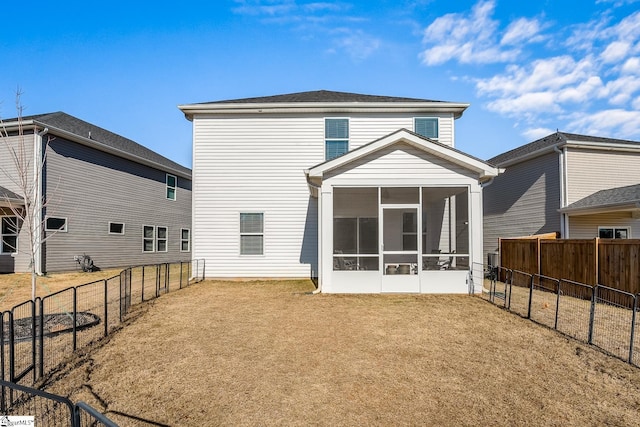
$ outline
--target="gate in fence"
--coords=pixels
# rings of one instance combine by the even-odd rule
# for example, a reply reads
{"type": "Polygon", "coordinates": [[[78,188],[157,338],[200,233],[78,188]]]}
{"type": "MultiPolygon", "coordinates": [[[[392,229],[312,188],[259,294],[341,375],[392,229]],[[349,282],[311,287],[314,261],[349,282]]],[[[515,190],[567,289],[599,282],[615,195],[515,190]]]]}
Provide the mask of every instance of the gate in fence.
{"type": "Polygon", "coordinates": [[[636,331],[640,318],[637,314],[640,310],[640,295],[600,285],[593,286],[569,280],[553,278],[538,274],[530,274],[501,267],[485,267],[485,282],[483,288],[483,296],[489,301],[523,317],[547,326],[574,338],[595,346],[607,353],[640,367],[640,340],[636,331]]]}

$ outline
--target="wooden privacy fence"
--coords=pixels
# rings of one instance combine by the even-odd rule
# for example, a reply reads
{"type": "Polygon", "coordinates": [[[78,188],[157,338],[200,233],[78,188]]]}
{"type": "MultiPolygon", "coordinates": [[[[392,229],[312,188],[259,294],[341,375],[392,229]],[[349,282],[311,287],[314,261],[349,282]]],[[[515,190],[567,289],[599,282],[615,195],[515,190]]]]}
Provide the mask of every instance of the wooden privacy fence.
{"type": "Polygon", "coordinates": [[[532,237],[534,238],[500,239],[499,243],[500,251],[500,265],[505,268],[520,271],[525,273],[542,275],[559,279],[565,279],[594,286],[599,284],[628,292],[634,294],[640,293],[640,239],[553,239],[532,237]]]}

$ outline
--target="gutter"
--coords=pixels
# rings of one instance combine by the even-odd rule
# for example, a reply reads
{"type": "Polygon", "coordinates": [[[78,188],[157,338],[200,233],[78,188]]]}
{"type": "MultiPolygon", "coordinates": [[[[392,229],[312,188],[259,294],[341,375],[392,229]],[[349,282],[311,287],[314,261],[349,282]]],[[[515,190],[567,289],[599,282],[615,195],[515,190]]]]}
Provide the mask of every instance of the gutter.
{"type": "MultiPolygon", "coordinates": [[[[45,126],[43,130],[35,133],[34,142],[34,177],[37,181],[35,188],[36,193],[35,198],[36,208],[34,222],[31,226],[33,228],[32,232],[36,238],[35,246],[34,257],[33,261],[36,275],[43,275],[42,266],[42,245],[43,205],[43,199],[42,195],[43,191],[43,156],[45,156],[43,145],[43,137],[49,132],[49,128],[45,126]]],[[[31,215],[28,211],[30,207],[25,206],[28,215],[31,215]]],[[[35,288],[33,291],[35,296],[35,288]]]]}
{"type": "MultiPolygon", "coordinates": [[[[321,293],[322,289],[321,269],[322,249],[322,236],[321,229],[322,231],[321,198],[321,192],[320,194],[321,187],[311,182],[309,175],[309,170],[304,170],[308,186],[316,191],[316,196],[318,200],[318,264],[318,288],[311,292],[311,295],[315,295],[321,293]]],[[[313,197],[313,191],[310,191],[310,192],[313,197]]]]}

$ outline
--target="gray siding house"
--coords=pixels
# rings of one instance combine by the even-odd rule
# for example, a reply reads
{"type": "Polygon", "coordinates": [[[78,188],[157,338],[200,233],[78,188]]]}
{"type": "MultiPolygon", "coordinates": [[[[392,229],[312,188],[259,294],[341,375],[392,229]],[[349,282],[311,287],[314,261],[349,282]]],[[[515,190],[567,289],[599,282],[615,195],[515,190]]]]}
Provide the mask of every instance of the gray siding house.
{"type": "Polygon", "coordinates": [[[11,208],[24,206],[24,197],[15,179],[18,173],[9,153],[10,146],[21,149],[30,169],[29,179],[39,188],[41,205],[38,210],[41,240],[37,244],[36,270],[40,273],[74,270],[78,267],[75,256],[88,254],[99,269],[165,262],[186,261],[191,259],[191,171],[133,141],[61,112],[5,120],[3,137],[0,143],[0,212],[2,245],[0,249],[0,273],[28,271],[30,258],[28,233],[24,224],[16,225],[11,208]]]}
{"type": "Polygon", "coordinates": [[[638,191],[640,183],[640,142],[557,132],[543,138],[504,153],[487,161],[492,164],[506,170],[484,189],[484,239],[485,253],[498,251],[498,238],[516,237],[555,232],[560,233],[561,238],[640,238],[640,199],[638,191]]]}

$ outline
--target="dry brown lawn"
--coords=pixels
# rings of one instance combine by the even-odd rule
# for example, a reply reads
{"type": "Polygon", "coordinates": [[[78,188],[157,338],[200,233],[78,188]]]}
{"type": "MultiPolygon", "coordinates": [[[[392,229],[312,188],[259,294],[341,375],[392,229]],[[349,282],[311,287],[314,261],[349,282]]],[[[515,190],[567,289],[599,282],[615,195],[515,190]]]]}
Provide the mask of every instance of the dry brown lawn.
{"type": "Polygon", "coordinates": [[[308,281],[233,282],[205,281],[139,306],[130,322],[102,345],[61,372],[48,390],[89,402],[122,426],[313,425],[558,425],[640,425],[640,369],[499,308],[477,297],[437,295],[308,295],[313,287],[308,281]]]}
{"type": "MultiPolygon", "coordinates": [[[[80,271],[75,272],[55,273],[37,277],[36,297],[42,297],[66,288],[76,286],[111,277],[120,273],[122,269],[109,269],[89,273],[80,271]]],[[[31,277],[30,273],[22,273],[18,274],[0,274],[0,311],[10,310],[13,307],[32,298],[31,277]]]]}

